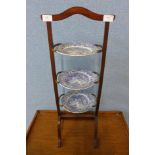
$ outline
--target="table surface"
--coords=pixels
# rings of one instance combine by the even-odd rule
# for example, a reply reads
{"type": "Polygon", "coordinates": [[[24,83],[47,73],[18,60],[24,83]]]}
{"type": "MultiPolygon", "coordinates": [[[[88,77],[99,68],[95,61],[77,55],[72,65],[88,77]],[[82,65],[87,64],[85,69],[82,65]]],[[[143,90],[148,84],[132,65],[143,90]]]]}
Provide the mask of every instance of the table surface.
{"type": "Polygon", "coordinates": [[[27,155],[88,155],[129,155],[128,142],[128,127],[126,123],[122,112],[116,112],[112,111],[106,112],[99,112],[98,128],[99,142],[99,146],[95,149],[93,144],[94,122],[93,120],[64,120],[62,128],[62,140],[63,146],[60,148],[57,147],[57,115],[56,111],[48,110],[38,110],[27,132],[27,155]]]}

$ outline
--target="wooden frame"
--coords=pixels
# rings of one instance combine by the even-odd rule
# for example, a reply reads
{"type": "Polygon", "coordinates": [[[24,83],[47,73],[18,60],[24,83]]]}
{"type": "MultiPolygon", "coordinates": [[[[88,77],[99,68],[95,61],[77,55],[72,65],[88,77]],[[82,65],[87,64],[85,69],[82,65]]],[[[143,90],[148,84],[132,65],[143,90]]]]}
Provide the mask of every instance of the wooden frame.
{"type": "Polygon", "coordinates": [[[108,37],[110,22],[114,22],[112,21],[116,18],[115,17],[114,15],[103,15],[95,13],[85,8],[81,7],[74,7],[70,8],[61,13],[53,15],[41,15],[41,19],[44,21],[42,22],[46,22],[48,36],[48,40],[50,55],[51,65],[52,69],[53,83],[55,95],[57,109],[58,117],[58,147],[61,147],[62,143],[61,136],[61,125],[62,119],[81,118],[89,119],[93,119],[95,128],[94,131],[94,146],[97,147],[97,134],[98,122],[97,124],[98,118],[98,114],[100,102],[102,88],[103,82],[104,72],[106,56],[107,46],[108,41],[108,37]],[[56,78],[57,80],[55,64],[54,52],[54,48],[52,30],[52,26],[51,22],[54,21],[64,20],[65,19],[75,14],[79,14],[91,19],[94,20],[105,22],[104,33],[103,45],[102,52],[102,56],[100,72],[99,83],[97,99],[97,103],[95,113],[74,114],[70,113],[65,113],[60,111],[59,98],[57,84],[56,78]]]}

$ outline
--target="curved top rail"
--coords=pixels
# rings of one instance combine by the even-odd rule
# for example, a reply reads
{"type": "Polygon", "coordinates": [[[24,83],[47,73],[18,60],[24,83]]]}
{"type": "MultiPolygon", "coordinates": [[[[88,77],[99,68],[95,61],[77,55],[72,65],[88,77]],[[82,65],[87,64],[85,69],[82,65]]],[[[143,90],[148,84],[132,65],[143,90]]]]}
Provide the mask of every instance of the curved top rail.
{"type": "Polygon", "coordinates": [[[70,8],[58,14],[50,15],[41,15],[41,19],[46,22],[51,21],[56,21],[63,20],[71,16],[76,14],[80,14],[84,16],[93,20],[108,22],[112,22],[114,19],[114,15],[106,15],[98,14],[87,9],[82,7],[73,7],[71,8],[70,8]]]}
{"type": "Polygon", "coordinates": [[[93,20],[95,20],[102,21],[103,19],[103,15],[95,13],[85,8],[81,7],[74,7],[70,8],[61,13],[53,15],[52,18],[53,16],[53,21],[56,21],[65,19],[71,16],[76,14],[80,14],[93,20]]]}

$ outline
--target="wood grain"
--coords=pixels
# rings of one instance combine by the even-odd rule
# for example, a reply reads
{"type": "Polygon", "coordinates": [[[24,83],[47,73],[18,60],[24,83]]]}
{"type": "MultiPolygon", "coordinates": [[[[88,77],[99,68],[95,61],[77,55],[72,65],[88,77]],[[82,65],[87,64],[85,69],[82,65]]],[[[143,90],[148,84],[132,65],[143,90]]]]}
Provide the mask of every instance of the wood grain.
{"type": "Polygon", "coordinates": [[[93,147],[93,143],[94,121],[90,120],[78,120],[72,119],[67,121],[63,120],[62,127],[62,132],[63,146],[60,148],[58,148],[57,143],[57,112],[48,110],[42,110],[37,112],[37,114],[29,129],[27,136],[27,155],[128,155],[128,128],[123,116],[122,112],[99,112],[98,121],[98,125],[99,145],[96,149],[93,147]]]}

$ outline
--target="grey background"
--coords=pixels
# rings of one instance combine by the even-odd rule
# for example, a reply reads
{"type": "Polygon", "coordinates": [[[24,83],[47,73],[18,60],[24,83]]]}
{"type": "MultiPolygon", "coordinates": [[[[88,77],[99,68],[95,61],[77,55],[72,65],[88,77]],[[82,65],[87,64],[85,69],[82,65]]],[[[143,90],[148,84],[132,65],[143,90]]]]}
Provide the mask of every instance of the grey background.
{"type": "MultiPolygon", "coordinates": [[[[44,23],[40,20],[40,15],[43,14],[49,13],[53,14],[61,12],[70,7],[75,6],[80,6],[85,7],[95,12],[102,14],[116,14],[116,20],[111,24],[110,29],[106,65],[104,83],[102,91],[102,96],[101,101],[100,110],[119,110],[124,112],[125,117],[128,123],[128,110],[129,112],[128,103],[128,72],[128,24],[128,0],[107,0],[109,1],[103,0],[67,0],[48,0],[44,1],[40,0],[27,0],[27,120],[26,122],[28,126],[34,115],[37,109],[56,109],[53,88],[50,63],[48,46],[47,41],[47,36],[46,27],[44,23]]],[[[103,22],[95,22],[84,17],[79,15],[75,15],[66,20],[59,22],[55,22],[53,25],[54,42],[82,42],[97,43],[102,44],[103,36],[103,22]]],[[[88,69],[98,71],[100,62],[100,54],[94,56],[90,56],[83,58],[71,58],[67,56],[63,57],[57,54],[56,55],[57,72],[63,69],[88,69]]],[[[89,90],[95,92],[97,87],[97,86],[89,90]]],[[[59,91],[60,93],[64,91],[59,86],[59,91]]]]}

